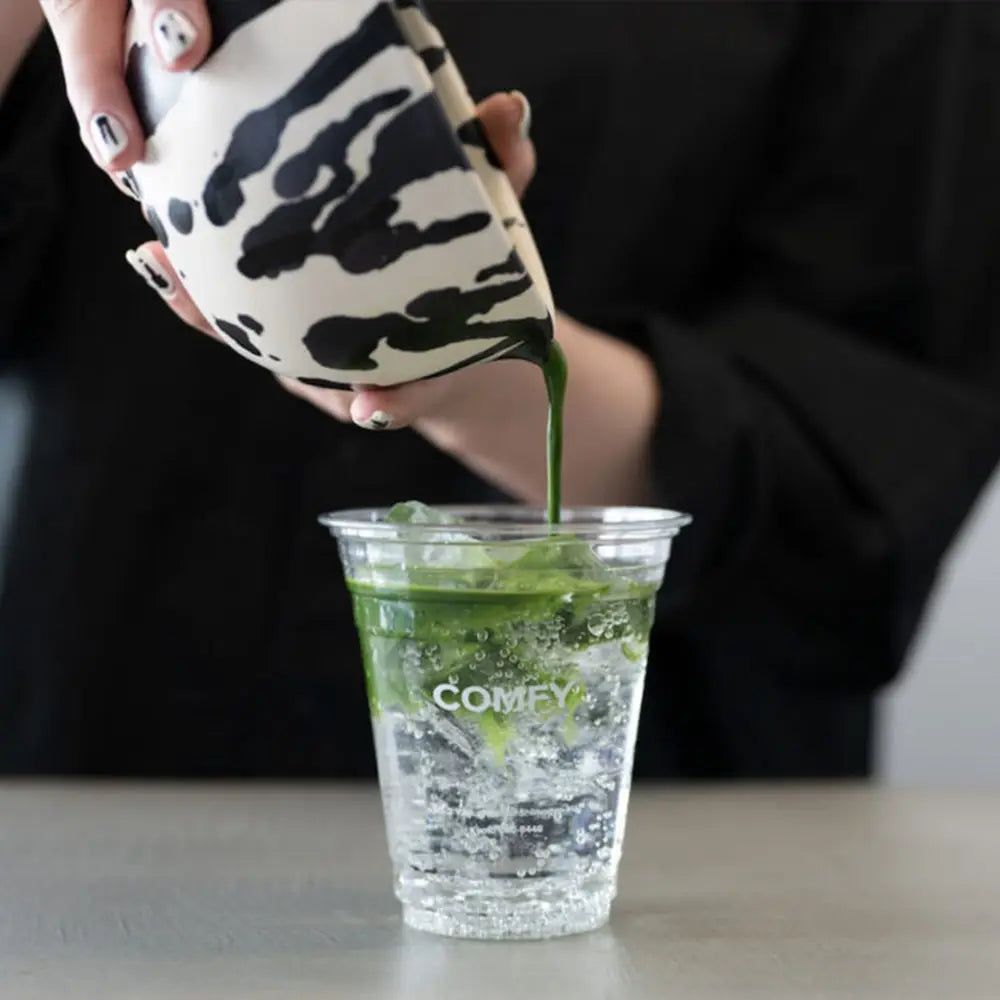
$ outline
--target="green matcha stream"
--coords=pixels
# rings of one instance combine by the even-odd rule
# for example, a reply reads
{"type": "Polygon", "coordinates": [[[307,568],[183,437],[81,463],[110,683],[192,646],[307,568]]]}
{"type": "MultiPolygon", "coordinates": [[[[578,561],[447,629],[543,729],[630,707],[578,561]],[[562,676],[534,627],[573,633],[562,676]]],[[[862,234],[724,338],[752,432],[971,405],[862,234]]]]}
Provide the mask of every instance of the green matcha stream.
{"type": "Polygon", "coordinates": [[[542,367],[549,402],[547,448],[547,501],[548,521],[553,524],[559,524],[561,517],[561,479],[563,432],[563,415],[568,371],[565,355],[558,343],[552,340],[548,356],[542,367]]]}

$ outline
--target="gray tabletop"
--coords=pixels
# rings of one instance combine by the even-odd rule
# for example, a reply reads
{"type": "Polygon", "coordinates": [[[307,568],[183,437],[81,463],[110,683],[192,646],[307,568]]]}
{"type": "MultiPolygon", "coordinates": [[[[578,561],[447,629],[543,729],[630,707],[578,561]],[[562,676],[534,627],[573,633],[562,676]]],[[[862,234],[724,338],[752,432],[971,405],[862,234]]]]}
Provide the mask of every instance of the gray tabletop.
{"type": "Polygon", "coordinates": [[[637,790],[633,799],[618,899],[610,927],[593,934],[544,943],[500,944],[452,941],[405,930],[392,895],[378,798],[370,788],[0,784],[0,996],[5,1000],[162,1000],[297,1000],[428,997],[440,1000],[603,998],[852,998],[983,998],[1000,998],[1000,797],[852,789],[637,790]]]}

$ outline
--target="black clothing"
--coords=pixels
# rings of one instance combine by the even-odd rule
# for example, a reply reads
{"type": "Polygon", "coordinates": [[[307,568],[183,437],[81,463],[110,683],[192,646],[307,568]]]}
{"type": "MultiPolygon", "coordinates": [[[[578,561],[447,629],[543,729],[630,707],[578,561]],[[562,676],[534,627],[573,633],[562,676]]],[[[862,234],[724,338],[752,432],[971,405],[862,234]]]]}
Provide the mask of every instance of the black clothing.
{"type": "MultiPolygon", "coordinates": [[[[636,760],[636,776],[695,778],[867,775],[871,768],[872,693],[899,672],[943,553],[1000,455],[1000,14],[996,4],[782,4],[439,2],[429,5],[476,97],[517,86],[531,97],[540,170],[525,203],[561,309],[642,346],[656,362],[664,390],[655,454],[659,503],[696,516],[677,541],[660,602],[636,760]]],[[[183,327],[124,265],[122,253],[150,237],[140,215],[86,159],[64,99],[54,47],[46,37],[34,49],[0,108],[0,371],[17,374],[31,390],[32,422],[0,592],[0,771],[145,775],[365,776],[375,773],[357,644],[334,544],[314,521],[321,511],[408,499],[457,502],[497,499],[497,493],[409,431],[379,435],[340,425],[280,390],[269,375],[183,327]],[[150,364],[149,339],[170,343],[150,364]]]]}

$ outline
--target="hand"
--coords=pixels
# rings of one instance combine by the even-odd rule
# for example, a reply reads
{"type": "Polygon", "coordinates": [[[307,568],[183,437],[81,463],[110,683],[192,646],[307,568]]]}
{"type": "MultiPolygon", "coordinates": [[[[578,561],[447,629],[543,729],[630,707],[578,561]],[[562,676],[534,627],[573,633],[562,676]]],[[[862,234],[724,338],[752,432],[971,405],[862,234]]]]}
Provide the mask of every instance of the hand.
{"type": "MultiPolygon", "coordinates": [[[[546,405],[539,371],[524,362],[496,361],[428,381],[387,389],[358,386],[354,392],[320,389],[282,378],[284,387],[337,418],[374,429],[410,426],[495,484],[531,503],[544,498],[545,474],[543,433],[546,405]]],[[[621,341],[560,315],[556,335],[567,354],[572,374],[567,398],[563,482],[565,503],[643,503],[650,497],[650,443],[658,411],[660,387],[650,360],[621,341]]],[[[126,190],[119,175],[144,155],[144,139],[123,78],[126,0],[40,0],[60,51],[69,99],[78,119],[82,139],[96,161],[126,190]]],[[[212,30],[203,0],[134,0],[135,16],[148,18],[160,61],[168,71],[187,71],[199,66],[209,51],[212,30]]],[[[535,152],[527,133],[531,111],[521,95],[495,94],[477,109],[488,136],[520,198],[535,174],[535,152]]],[[[147,276],[183,320],[214,337],[214,332],[174,275],[162,247],[154,241],[143,246],[162,271],[147,276]]]]}
{"type": "MultiPolygon", "coordinates": [[[[546,487],[545,434],[547,404],[542,377],[536,366],[519,361],[493,361],[430,380],[390,388],[358,387],[352,392],[311,387],[292,379],[278,379],[286,389],[337,419],[376,431],[409,426],[483,477],[527,502],[542,503],[546,487]]],[[[659,384],[650,359],[621,341],[559,315],[555,334],[568,356],[571,374],[566,404],[563,473],[564,500],[568,504],[630,504],[650,501],[650,444],[659,404],[659,384]]],[[[476,109],[489,138],[519,197],[524,193],[535,171],[535,152],[523,126],[529,117],[519,95],[495,94],[476,109]]],[[[173,273],[165,254],[157,242],[142,246],[163,272],[157,287],[181,319],[214,337],[214,333],[173,273]]]]}
{"type": "MultiPolygon", "coordinates": [[[[40,0],[59,49],[69,100],[79,124],[81,138],[97,164],[124,190],[120,174],[144,155],[144,136],[124,80],[124,30],[128,0],[40,0]]],[[[158,60],[169,71],[188,71],[198,66],[206,57],[211,43],[211,25],[203,0],[134,0],[135,17],[147,19],[158,60]]]]}
{"type": "MultiPolygon", "coordinates": [[[[378,430],[396,429],[409,425],[418,417],[429,412],[434,404],[448,397],[450,391],[460,389],[463,381],[449,375],[393,388],[366,388],[359,385],[351,392],[310,387],[294,379],[278,378],[285,388],[342,421],[353,421],[363,428],[378,430]]],[[[535,150],[529,136],[531,113],[527,100],[519,93],[493,95],[478,106],[477,114],[518,198],[523,196],[534,175],[536,164],[535,150]]]]}
{"type": "MultiPolygon", "coordinates": [[[[130,193],[122,174],[144,155],[144,137],[123,78],[124,45],[122,28],[125,22],[126,0],[40,0],[60,51],[69,100],[78,120],[82,140],[98,165],[109,172],[121,190],[130,193]]],[[[166,70],[188,71],[201,64],[210,47],[211,25],[203,0],[134,0],[136,16],[148,19],[157,57],[166,70]]],[[[495,94],[476,110],[519,198],[523,195],[535,171],[535,152],[528,135],[531,108],[521,94],[495,94]]],[[[147,278],[184,322],[215,337],[215,333],[177,278],[159,242],[151,241],[127,255],[135,268],[147,278]],[[159,274],[149,265],[158,265],[159,274]]],[[[403,426],[403,421],[381,422],[369,396],[362,388],[355,393],[324,389],[306,394],[302,383],[281,377],[283,386],[344,421],[354,418],[363,427],[403,426]]],[[[420,413],[420,392],[425,389],[429,398],[440,390],[440,385],[410,387],[408,412],[420,413]]]]}
{"type": "MultiPolygon", "coordinates": [[[[407,419],[382,421],[376,411],[387,406],[392,410],[396,389],[381,389],[376,393],[359,386],[355,392],[308,387],[294,379],[279,377],[279,381],[287,390],[308,400],[338,419],[345,421],[355,420],[360,426],[372,429],[384,429],[402,427],[423,410],[422,399],[429,403],[450,386],[460,386],[449,375],[428,382],[414,383],[398,390],[407,405],[397,408],[400,414],[407,413],[407,419]]],[[[535,153],[525,126],[530,122],[530,110],[522,94],[494,94],[478,106],[477,113],[493,147],[504,167],[519,198],[523,195],[535,172],[535,153]]],[[[133,264],[161,293],[172,309],[187,323],[214,337],[215,333],[177,278],[160,244],[149,241],[129,256],[133,264]],[[154,275],[149,264],[154,265],[160,273],[154,275]]]]}

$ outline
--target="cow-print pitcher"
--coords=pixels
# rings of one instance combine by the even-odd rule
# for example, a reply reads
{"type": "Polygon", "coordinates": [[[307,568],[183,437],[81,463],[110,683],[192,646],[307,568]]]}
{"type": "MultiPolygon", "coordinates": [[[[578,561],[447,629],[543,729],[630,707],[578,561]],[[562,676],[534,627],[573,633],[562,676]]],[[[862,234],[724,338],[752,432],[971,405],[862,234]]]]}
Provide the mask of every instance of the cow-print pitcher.
{"type": "Polygon", "coordinates": [[[473,363],[512,357],[541,361],[551,342],[553,306],[543,266],[513,190],[485,140],[467,89],[441,38],[418,0],[207,0],[213,26],[213,51],[197,72],[173,75],[157,67],[144,19],[130,21],[126,55],[127,80],[147,138],[147,152],[128,177],[174,267],[194,301],[234,351],[275,372],[325,386],[389,385],[438,375],[473,363]]]}

